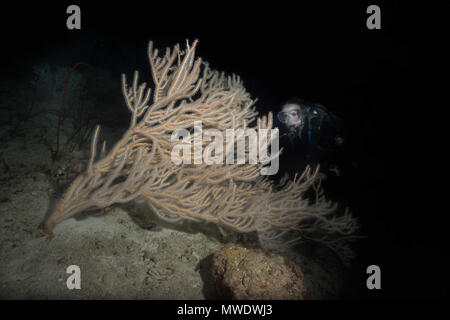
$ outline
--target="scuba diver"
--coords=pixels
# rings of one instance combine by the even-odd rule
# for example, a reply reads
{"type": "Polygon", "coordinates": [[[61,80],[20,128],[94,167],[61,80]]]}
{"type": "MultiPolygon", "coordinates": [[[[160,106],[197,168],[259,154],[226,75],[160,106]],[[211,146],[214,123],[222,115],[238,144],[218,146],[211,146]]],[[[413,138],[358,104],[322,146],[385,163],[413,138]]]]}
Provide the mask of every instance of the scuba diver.
{"type": "Polygon", "coordinates": [[[297,172],[302,172],[307,165],[313,168],[320,164],[321,177],[325,178],[331,174],[338,177],[343,174],[337,164],[339,159],[339,153],[341,148],[344,144],[344,129],[343,120],[328,110],[323,105],[316,103],[308,102],[301,99],[295,98],[289,100],[283,104],[282,109],[278,114],[278,120],[283,124],[283,128],[285,132],[280,134],[280,144],[284,150],[280,158],[281,164],[281,168],[284,168],[284,175],[281,179],[281,184],[291,177],[297,172]]]}

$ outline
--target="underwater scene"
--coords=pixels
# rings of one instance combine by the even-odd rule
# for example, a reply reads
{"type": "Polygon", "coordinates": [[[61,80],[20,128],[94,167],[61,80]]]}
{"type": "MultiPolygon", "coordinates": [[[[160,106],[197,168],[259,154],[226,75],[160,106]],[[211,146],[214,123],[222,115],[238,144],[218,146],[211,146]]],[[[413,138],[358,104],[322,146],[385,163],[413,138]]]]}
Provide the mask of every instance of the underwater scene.
{"type": "MultiPolygon", "coordinates": [[[[420,59],[424,49],[420,41],[433,45],[433,40],[413,27],[405,28],[408,14],[417,14],[414,6],[404,10],[395,5],[346,4],[283,6],[254,10],[228,8],[201,13],[188,3],[174,10],[159,3],[148,9],[134,5],[32,4],[19,20],[13,19],[3,28],[10,51],[3,61],[0,91],[0,299],[7,300],[341,300],[442,298],[449,290],[442,276],[448,266],[443,225],[436,222],[427,199],[427,185],[420,172],[430,166],[411,142],[412,127],[424,116],[414,110],[423,92],[420,59]]],[[[192,303],[181,308],[178,314],[208,316],[209,310],[194,309],[192,303]]],[[[414,142],[427,146],[420,133],[414,142]]],[[[8,12],[18,12],[14,5],[8,12]]]]}

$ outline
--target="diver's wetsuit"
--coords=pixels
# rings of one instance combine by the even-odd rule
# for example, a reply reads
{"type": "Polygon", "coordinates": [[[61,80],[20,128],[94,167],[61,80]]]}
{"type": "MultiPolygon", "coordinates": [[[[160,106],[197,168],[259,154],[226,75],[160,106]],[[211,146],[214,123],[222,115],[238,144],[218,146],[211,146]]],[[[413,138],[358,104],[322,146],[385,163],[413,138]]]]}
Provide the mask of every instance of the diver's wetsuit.
{"type": "Polygon", "coordinates": [[[288,172],[291,178],[295,172],[302,172],[304,168],[308,165],[315,167],[320,164],[322,172],[327,172],[329,165],[333,162],[335,154],[335,137],[339,136],[343,137],[343,130],[344,128],[342,119],[330,112],[323,106],[319,104],[310,104],[306,106],[302,105],[305,111],[305,124],[301,131],[297,130],[290,132],[282,133],[280,144],[283,148],[283,152],[280,161],[280,172],[288,172]]]}

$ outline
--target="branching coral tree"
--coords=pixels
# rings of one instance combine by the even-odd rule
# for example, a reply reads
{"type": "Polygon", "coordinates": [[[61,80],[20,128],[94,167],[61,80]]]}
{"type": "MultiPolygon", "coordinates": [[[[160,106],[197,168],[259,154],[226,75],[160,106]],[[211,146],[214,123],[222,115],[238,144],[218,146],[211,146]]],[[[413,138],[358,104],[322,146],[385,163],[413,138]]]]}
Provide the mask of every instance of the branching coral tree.
{"type": "MultiPolygon", "coordinates": [[[[191,133],[183,142],[195,145],[195,140],[202,132],[195,129],[195,121],[201,121],[203,130],[214,129],[225,134],[226,129],[250,128],[249,124],[256,122],[255,130],[272,129],[272,116],[257,118],[254,103],[238,76],[230,76],[211,70],[208,64],[195,57],[196,40],[183,51],[176,45],[171,51],[169,47],[161,57],[149,42],[148,53],[154,84],[153,91],[144,84],[138,85],[138,71],[135,72],[132,83],[129,87],[124,74],[122,78],[123,95],[131,116],[130,126],[123,136],[107,154],[103,145],[100,159],[96,160],[99,126],[95,131],[91,146],[91,155],[86,172],[75,179],[56,209],[45,223],[45,232],[51,236],[55,224],[83,210],[94,207],[106,207],[116,203],[125,203],[141,195],[148,200],[148,204],[161,219],[171,222],[187,220],[212,222],[221,227],[227,227],[239,232],[256,232],[262,245],[272,240],[283,239],[288,234],[296,234],[289,240],[309,239],[324,243],[347,261],[352,256],[347,244],[357,228],[356,221],[349,213],[337,217],[333,215],[337,205],[328,202],[319,190],[314,204],[304,198],[306,190],[315,186],[317,172],[308,168],[281,190],[275,190],[271,181],[260,173],[264,168],[264,162],[255,163],[250,160],[251,154],[249,146],[245,145],[245,161],[230,164],[217,162],[207,163],[201,160],[198,153],[192,152],[190,163],[175,164],[171,156],[174,148],[173,133],[181,128],[191,133]]],[[[236,136],[224,142],[223,155],[236,152],[234,145],[239,140],[236,136]]],[[[268,148],[274,140],[270,137],[259,141],[258,149],[268,148]]],[[[207,141],[203,140],[200,148],[207,148],[207,141]]],[[[278,157],[276,152],[270,159],[278,157]]]]}

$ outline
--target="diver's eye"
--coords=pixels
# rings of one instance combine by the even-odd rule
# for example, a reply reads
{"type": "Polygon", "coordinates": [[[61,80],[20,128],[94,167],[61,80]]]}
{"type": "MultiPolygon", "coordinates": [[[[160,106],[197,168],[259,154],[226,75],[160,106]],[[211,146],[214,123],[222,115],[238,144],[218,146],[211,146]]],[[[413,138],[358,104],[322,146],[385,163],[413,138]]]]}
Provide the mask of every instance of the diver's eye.
{"type": "Polygon", "coordinates": [[[295,111],[291,111],[289,114],[291,117],[298,118],[299,115],[297,111],[293,110],[295,111]]]}
{"type": "Polygon", "coordinates": [[[292,111],[286,112],[286,116],[284,117],[289,118],[290,118],[294,120],[297,120],[299,115],[298,116],[298,112],[294,110],[295,111],[292,111]]]}

